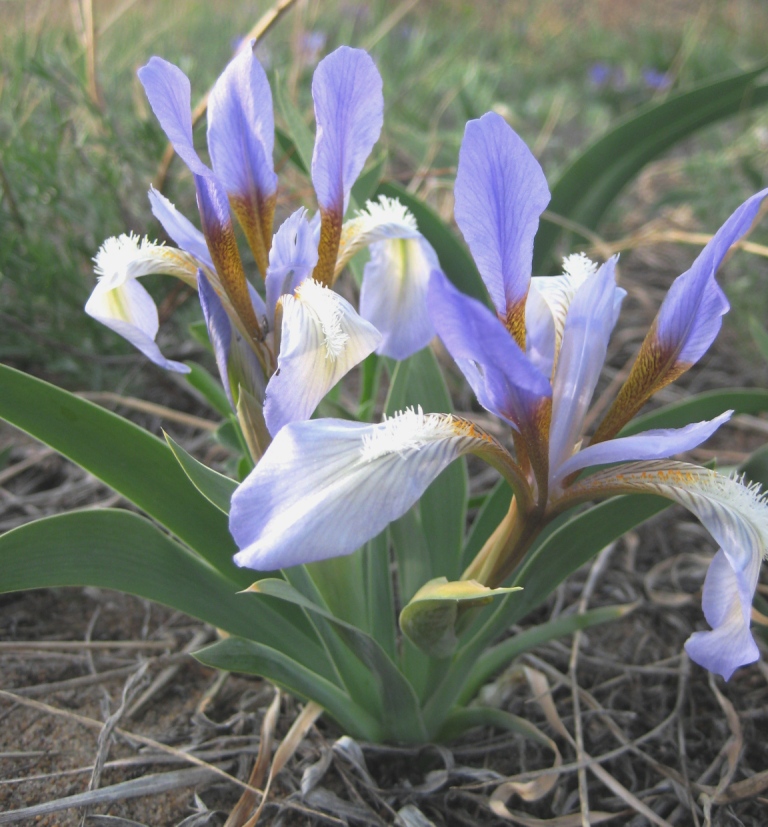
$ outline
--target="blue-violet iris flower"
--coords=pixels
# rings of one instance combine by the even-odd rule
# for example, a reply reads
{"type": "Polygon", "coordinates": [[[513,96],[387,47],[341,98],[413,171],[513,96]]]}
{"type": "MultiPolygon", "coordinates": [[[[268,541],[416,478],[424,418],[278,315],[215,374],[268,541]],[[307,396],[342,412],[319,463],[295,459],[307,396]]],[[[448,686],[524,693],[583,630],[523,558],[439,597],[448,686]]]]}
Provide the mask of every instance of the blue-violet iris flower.
{"type": "Polygon", "coordinates": [[[491,113],[468,123],[461,148],[455,190],[455,216],[487,288],[494,310],[460,293],[440,271],[432,272],[427,300],[432,324],[483,406],[510,426],[514,454],[471,422],[451,415],[409,410],[375,425],[328,419],[292,423],[281,430],[257,467],[234,493],[229,525],[240,550],[235,559],[239,565],[266,571],[350,553],[411,507],[448,463],[467,452],[481,456],[499,470],[515,490],[509,514],[462,576],[496,588],[508,578],[543,527],[558,514],[585,502],[636,492],[661,495],[683,505],[699,518],[720,546],[706,577],[703,594],[704,614],[712,629],[694,633],[685,645],[691,659],[728,679],[738,666],[755,661],[759,654],[749,628],[751,602],[768,542],[768,507],[758,491],[708,469],[669,459],[701,444],[732,414],[678,428],[651,430],[622,438],[618,432],[653,394],[695,364],[713,342],[729,304],[713,276],[729,247],[748,230],[768,189],[742,203],[709,242],[688,271],[674,281],[616,399],[589,440],[583,434],[585,420],[625,292],[616,284],[614,257],[598,268],[583,255],[569,256],[560,277],[531,278],[533,239],[550,196],[543,172],[528,148],[500,116],[491,113]]]}
{"type": "Polygon", "coordinates": [[[383,114],[382,79],[368,53],[343,46],[319,62],[312,85],[317,131],[310,171],[320,212],[311,220],[304,208],[291,214],[272,237],[278,184],[273,164],[274,126],[271,91],[265,74],[250,45],[246,43],[218,79],[209,96],[207,137],[211,168],[203,162],[193,144],[189,80],[177,66],[155,56],[138,72],[151,106],[170,142],[194,176],[202,233],[159,192],[150,189],[151,210],[180,250],[126,236],[107,240],[95,259],[99,280],[85,311],[123,336],[159,366],[185,372],[188,368],[163,356],[155,341],[158,328],[157,310],[149,294],[135,279],[155,272],[176,275],[197,288],[224,387],[233,408],[239,413],[246,400],[250,406],[248,421],[259,420],[257,455],[287,422],[308,418],[329,389],[350,369],[374,351],[400,360],[426,345],[435,334],[425,305],[430,273],[440,266],[433,250],[419,232],[414,218],[397,200],[381,198],[344,222],[352,187],[379,136],[383,114]],[[372,250],[362,283],[360,314],[331,287],[353,255],[366,246],[372,250]],[[235,237],[233,215],[238,220],[264,282],[260,292],[248,282],[235,237]]]}

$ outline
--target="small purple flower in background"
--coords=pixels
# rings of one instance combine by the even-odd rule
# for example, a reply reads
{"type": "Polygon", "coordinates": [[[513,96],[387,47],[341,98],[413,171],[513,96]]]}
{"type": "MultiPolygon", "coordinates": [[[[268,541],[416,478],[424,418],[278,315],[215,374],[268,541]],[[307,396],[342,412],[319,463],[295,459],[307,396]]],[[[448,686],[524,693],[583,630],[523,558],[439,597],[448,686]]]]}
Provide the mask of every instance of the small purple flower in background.
{"type": "Polygon", "coordinates": [[[327,42],[327,35],[324,31],[315,30],[303,34],[300,40],[300,44],[299,55],[303,63],[307,66],[315,66],[319,61],[327,42]]]}
{"type": "Polygon", "coordinates": [[[590,66],[588,72],[589,83],[596,88],[600,89],[608,85],[611,79],[613,72],[613,68],[607,63],[603,61],[598,61],[590,66]]]}
{"type": "Polygon", "coordinates": [[[694,633],[685,644],[691,659],[728,679],[737,667],[756,661],[760,655],[748,625],[761,562],[768,549],[768,505],[759,491],[708,469],[669,459],[702,443],[730,418],[731,412],[680,428],[658,429],[623,437],[619,433],[645,402],[697,362],[715,339],[729,304],[713,276],[731,245],[749,229],[768,190],[758,193],[737,209],[668,292],[621,390],[589,440],[583,427],[625,292],[615,282],[616,257],[598,267],[582,255],[569,256],[559,277],[531,278],[533,240],[550,195],[542,170],[528,148],[499,115],[491,112],[467,124],[455,184],[455,217],[488,290],[493,309],[460,293],[437,269],[431,276],[427,301],[432,324],[484,408],[509,425],[516,455],[471,422],[451,415],[407,410],[377,425],[322,418],[288,424],[279,433],[261,462],[234,493],[229,525],[240,550],[236,563],[255,569],[275,569],[351,553],[408,510],[449,462],[473,452],[501,472],[515,492],[508,514],[461,577],[495,588],[505,583],[541,531],[558,515],[586,502],[635,493],[659,494],[685,507],[698,517],[719,545],[704,585],[703,610],[712,630],[694,633]]]}
{"type": "Polygon", "coordinates": [[[613,65],[603,61],[599,61],[591,65],[588,71],[588,76],[590,84],[597,89],[610,89],[616,91],[624,91],[627,86],[626,74],[624,68],[620,65],[613,65]]]}
{"type": "Polygon", "coordinates": [[[659,71],[653,68],[645,67],[642,71],[643,82],[647,88],[657,91],[664,91],[670,88],[672,84],[672,78],[668,73],[659,71]]]}

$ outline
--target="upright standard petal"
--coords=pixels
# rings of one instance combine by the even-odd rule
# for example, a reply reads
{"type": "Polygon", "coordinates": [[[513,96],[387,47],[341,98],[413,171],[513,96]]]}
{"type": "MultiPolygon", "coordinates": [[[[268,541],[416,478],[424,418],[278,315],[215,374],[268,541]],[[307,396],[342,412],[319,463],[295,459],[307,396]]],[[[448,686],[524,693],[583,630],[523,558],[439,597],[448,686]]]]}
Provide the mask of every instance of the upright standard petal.
{"type": "Polygon", "coordinates": [[[470,249],[497,311],[520,345],[524,345],[525,331],[525,301],[529,288],[534,237],[538,227],[539,218],[551,198],[546,181],[540,166],[528,148],[499,114],[487,113],[482,118],[468,122],[461,147],[455,189],[455,218],[470,249]]]}
{"type": "Polygon", "coordinates": [[[247,281],[240,256],[229,210],[228,200],[220,184],[212,177],[195,176],[199,208],[204,235],[221,285],[236,314],[238,326],[244,336],[252,341],[260,341],[265,337],[261,322],[256,315],[251,297],[252,289],[247,281]]]}
{"type": "Polygon", "coordinates": [[[735,211],[706,246],[688,271],[674,281],[643,343],[633,366],[616,399],[595,433],[595,439],[600,441],[611,437],[623,427],[652,395],[687,371],[707,350],[720,330],[722,317],[729,307],[726,297],[715,280],[715,273],[728,250],[751,226],[768,191],[763,190],[746,201],[735,211]]]}
{"type": "Polygon", "coordinates": [[[677,462],[649,462],[630,464],[595,474],[569,488],[569,496],[608,496],[614,494],[640,492],[658,494],[679,503],[696,515],[722,549],[713,562],[714,569],[708,574],[704,597],[705,615],[713,631],[695,633],[685,646],[692,659],[728,679],[737,667],[756,661],[758,653],[749,629],[751,603],[756,589],[761,561],[768,550],[768,504],[757,486],[748,487],[733,479],[704,468],[677,462]]]}
{"type": "Polygon", "coordinates": [[[222,384],[231,406],[235,408],[228,368],[228,364],[232,335],[232,325],[219,297],[201,270],[198,274],[198,290],[199,298],[210,341],[213,349],[222,384]]]}
{"type": "MultiPolygon", "coordinates": [[[[563,274],[558,276],[532,277],[526,305],[526,354],[541,361],[542,372],[551,375],[560,351],[564,329],[569,307],[578,290],[587,279],[597,271],[598,265],[581,253],[567,256],[563,261],[563,274]]],[[[621,290],[619,303],[624,294],[621,290]]]]}
{"type": "Polygon", "coordinates": [[[364,50],[341,47],[321,61],[315,72],[312,85],[317,131],[311,167],[311,174],[322,216],[319,261],[313,278],[325,284],[331,284],[337,256],[343,216],[351,188],[379,136],[383,121],[382,79],[371,58],[364,50]]]}
{"type": "Polygon", "coordinates": [[[487,441],[476,436],[470,424],[447,415],[422,413],[409,410],[377,425],[328,419],[294,422],[281,429],[255,469],[235,491],[230,514],[230,530],[240,550],[234,557],[236,564],[259,570],[277,569],[351,553],[408,510],[443,469],[456,458],[487,441]]]}
{"type": "Polygon", "coordinates": [[[208,144],[214,171],[226,190],[233,209],[244,230],[262,275],[266,274],[268,249],[271,238],[278,180],[273,167],[274,123],[271,92],[266,74],[250,48],[245,48],[231,61],[212,89],[208,105],[208,144]]]}
{"type": "Polygon", "coordinates": [[[266,303],[268,315],[271,325],[275,316],[275,309],[277,301],[281,295],[290,294],[311,274],[318,260],[317,243],[311,225],[306,217],[307,209],[301,208],[284,221],[275,235],[269,256],[269,265],[266,278],[266,303]]]}
{"type": "Polygon", "coordinates": [[[710,346],[720,329],[723,315],[730,308],[723,292],[715,280],[715,274],[729,249],[750,227],[756,217],[762,201],[768,193],[766,189],[747,200],[735,211],[705,247],[688,271],[676,279],[663,302],[653,327],[659,349],[676,363],[687,366],[696,363],[710,346]]]}
{"type": "Polygon", "coordinates": [[[326,393],[353,367],[373,352],[381,340],[381,334],[371,325],[359,316],[348,302],[336,293],[311,279],[305,279],[292,295],[282,297],[282,324],[277,369],[267,385],[264,415],[269,432],[274,436],[289,422],[309,418],[326,393]]]}
{"type": "Polygon", "coordinates": [[[400,361],[428,345],[435,333],[427,307],[427,293],[431,272],[441,268],[432,246],[422,236],[412,238],[397,238],[375,242],[371,247],[371,257],[364,269],[360,298],[360,314],[383,334],[383,339],[376,352],[400,361]]]}
{"type": "Polygon", "coordinates": [[[576,448],[581,434],[585,416],[604,364],[609,339],[617,319],[617,294],[622,297],[626,293],[615,284],[616,257],[609,260],[595,273],[587,278],[576,292],[567,312],[559,358],[554,372],[552,418],[549,447],[550,475],[556,474],[559,466],[569,458],[576,448]]]}
{"type": "Polygon", "coordinates": [[[193,173],[199,175],[210,175],[211,171],[200,159],[194,147],[193,140],[191,112],[191,90],[189,80],[182,70],[173,64],[159,57],[152,57],[148,63],[138,71],[138,76],[144,88],[153,111],[165,133],[177,153],[184,161],[193,173]]]}
{"type": "Polygon", "coordinates": [[[430,280],[428,298],[430,317],[438,335],[472,387],[481,405],[494,414],[506,420],[524,435],[538,430],[541,407],[551,396],[551,389],[548,379],[533,366],[500,321],[481,303],[460,293],[441,272],[433,272],[430,280]]]}

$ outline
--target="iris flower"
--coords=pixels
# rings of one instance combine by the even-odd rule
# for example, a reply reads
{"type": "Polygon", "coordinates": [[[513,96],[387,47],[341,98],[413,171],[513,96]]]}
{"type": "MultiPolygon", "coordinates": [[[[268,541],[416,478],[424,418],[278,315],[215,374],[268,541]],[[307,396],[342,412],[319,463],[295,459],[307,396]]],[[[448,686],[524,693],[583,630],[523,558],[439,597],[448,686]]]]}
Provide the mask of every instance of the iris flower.
{"type": "Polygon", "coordinates": [[[514,453],[471,422],[455,416],[409,409],[376,425],[326,419],[291,423],[281,430],[259,464],[234,493],[229,525],[240,550],[235,559],[239,565],[265,571],[350,553],[407,511],[449,462],[468,452],[482,457],[501,472],[515,491],[508,514],[462,576],[496,588],[507,580],[548,521],[576,505],[628,493],[657,494],[681,504],[698,517],[720,546],[708,571],[703,592],[703,612],[712,629],[694,633],[685,645],[692,660],[725,677],[760,656],[749,629],[751,602],[768,542],[768,507],[759,491],[708,469],[669,458],[700,445],[732,414],[678,428],[653,430],[622,438],[618,433],[653,394],[697,363],[717,335],[729,304],[713,276],[730,246],[748,230],[768,189],[742,203],[710,241],[687,272],[675,279],[644,341],[623,387],[591,438],[584,436],[584,424],[624,294],[615,279],[615,257],[598,267],[581,255],[568,257],[560,277],[531,278],[533,239],[550,195],[542,170],[526,146],[499,115],[490,113],[467,124],[460,154],[455,190],[455,216],[487,288],[494,310],[460,293],[440,271],[432,272],[427,300],[432,324],[474,391],[480,404],[510,427],[514,453]]]}
{"type": "Polygon", "coordinates": [[[309,417],[330,388],[352,367],[374,351],[400,359],[425,346],[435,334],[425,308],[429,273],[439,265],[433,250],[418,231],[414,217],[394,199],[381,198],[344,222],[352,187],[380,134],[383,114],[382,79],[368,53],[342,46],[319,63],[312,85],[317,129],[311,172],[320,211],[311,220],[305,209],[296,210],[272,236],[278,184],[273,165],[274,124],[271,93],[265,72],[249,47],[236,55],[211,90],[208,106],[208,146],[211,168],[202,161],[193,144],[189,80],[177,66],[155,56],[138,73],[154,112],[175,150],[194,175],[202,233],[159,192],[150,190],[151,209],[179,250],[125,236],[107,241],[95,259],[100,279],[86,307],[87,312],[129,340],[159,366],[185,372],[185,365],[164,358],[155,342],[158,326],[157,309],[137,278],[152,273],[171,273],[197,287],[223,383],[232,405],[240,414],[245,406],[261,450],[286,422],[309,417]],[[368,245],[372,256],[365,268],[361,296],[361,315],[331,287],[353,255],[368,245]],[[233,214],[242,229],[263,281],[261,293],[248,282],[235,237],[233,214]]]}

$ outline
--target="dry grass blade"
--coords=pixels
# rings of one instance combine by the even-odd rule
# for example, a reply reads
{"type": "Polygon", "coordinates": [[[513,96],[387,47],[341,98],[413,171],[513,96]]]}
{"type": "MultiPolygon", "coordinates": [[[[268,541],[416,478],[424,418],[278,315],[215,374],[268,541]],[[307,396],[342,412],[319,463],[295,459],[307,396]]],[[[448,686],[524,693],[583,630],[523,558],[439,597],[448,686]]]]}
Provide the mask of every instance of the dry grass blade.
{"type": "MultiPolygon", "coordinates": [[[[516,819],[506,805],[506,801],[513,795],[517,795],[523,800],[529,802],[536,801],[551,791],[559,779],[559,772],[555,771],[562,766],[562,757],[556,743],[540,732],[542,740],[554,753],[555,759],[551,770],[548,774],[539,776],[530,780],[508,780],[496,788],[490,796],[489,805],[493,812],[503,818],[514,821],[516,819]]],[[[553,729],[564,737],[570,737],[562,723],[556,710],[547,679],[542,673],[528,667],[524,667],[524,672],[530,688],[535,698],[553,729]]]]}
{"type": "MultiPolygon", "coordinates": [[[[261,788],[270,763],[274,735],[280,711],[281,695],[280,690],[276,687],[273,699],[262,721],[260,736],[259,750],[249,778],[249,785],[255,788],[261,788]]],[[[245,790],[227,819],[224,827],[241,827],[247,820],[256,805],[256,796],[251,790],[245,790]]],[[[266,790],[261,797],[263,802],[266,797],[266,790]]]]}
{"type": "MultiPolygon", "coordinates": [[[[671,608],[679,608],[690,604],[696,600],[696,595],[683,592],[677,592],[663,591],[657,588],[657,583],[662,576],[681,568],[687,567],[705,571],[711,561],[711,556],[685,552],[663,560],[651,568],[645,576],[643,582],[645,591],[651,602],[655,605],[671,608]]],[[[698,580],[703,580],[703,575],[699,577],[701,572],[697,571],[698,580]]]]}
{"type": "Polygon", "coordinates": [[[0,825],[9,824],[28,819],[37,819],[42,816],[71,808],[111,803],[125,799],[157,794],[184,787],[192,786],[214,779],[222,771],[212,766],[190,768],[145,776],[116,784],[108,787],[74,795],[53,801],[0,814],[0,825]]]}
{"type": "MultiPolygon", "coordinates": [[[[166,667],[155,677],[150,685],[131,706],[125,715],[129,718],[135,716],[153,697],[175,677],[181,667],[181,661],[166,667]]],[[[183,655],[193,652],[205,643],[209,637],[209,631],[206,627],[197,631],[182,651],[183,655]]]]}
{"type": "Polygon", "coordinates": [[[184,413],[162,405],[131,397],[125,397],[117,393],[109,392],[80,392],[75,395],[93,402],[99,403],[104,402],[123,406],[135,410],[157,416],[163,419],[176,422],[194,428],[213,432],[219,427],[218,423],[192,415],[184,413]]]}
{"type": "MultiPolygon", "coordinates": [[[[140,734],[128,731],[119,727],[115,727],[114,732],[129,740],[151,747],[160,752],[172,755],[198,767],[206,769],[217,776],[223,778],[241,788],[250,789],[249,785],[221,769],[189,753],[140,734]]],[[[27,698],[15,693],[0,689],[0,698],[16,704],[20,704],[48,714],[64,717],[83,726],[101,731],[103,723],[97,720],[68,711],[42,702],[27,698]]],[[[2,814],[0,816],[0,824],[4,823],[2,814]]],[[[261,794],[261,790],[254,790],[257,794],[261,794]]]]}
{"type": "Polygon", "coordinates": [[[419,0],[403,0],[379,25],[361,46],[364,50],[369,51],[382,39],[418,4],[419,0]]]}
{"type": "Polygon", "coordinates": [[[322,707],[314,702],[309,702],[295,720],[276,752],[272,763],[261,803],[251,819],[242,826],[245,827],[253,827],[257,824],[266,803],[273,779],[278,774],[293,755],[311,727],[323,711],[322,707]]]}
{"type": "Polygon", "coordinates": [[[711,793],[705,792],[701,795],[701,801],[705,817],[705,827],[710,827],[711,823],[711,809],[714,804],[718,803],[734,776],[744,744],[743,735],[740,721],[735,709],[730,701],[721,693],[716,684],[714,676],[709,673],[709,686],[725,715],[731,735],[723,749],[727,762],[727,768],[716,787],[711,793]]]}
{"type": "MultiPolygon", "coordinates": [[[[258,21],[243,39],[240,49],[247,48],[252,40],[260,41],[267,33],[294,4],[297,0],[278,0],[258,21]]],[[[155,188],[162,192],[169,169],[175,155],[174,147],[169,143],[166,147],[157,172],[155,182],[155,188]]],[[[193,128],[207,110],[210,89],[198,102],[192,110],[192,124],[193,128]]]]}
{"type": "MultiPolygon", "coordinates": [[[[588,754],[584,751],[584,757],[588,762],[587,767],[604,785],[620,798],[632,809],[659,827],[672,827],[669,822],[653,813],[646,805],[618,781],[588,754]]],[[[529,667],[525,667],[526,674],[529,684],[536,694],[540,704],[550,725],[576,749],[576,744],[572,736],[563,723],[557,711],[546,676],[542,673],[529,667]]],[[[572,687],[574,692],[579,691],[577,687],[572,687]]],[[[565,676],[562,676],[565,681],[570,683],[565,676]]]]}

